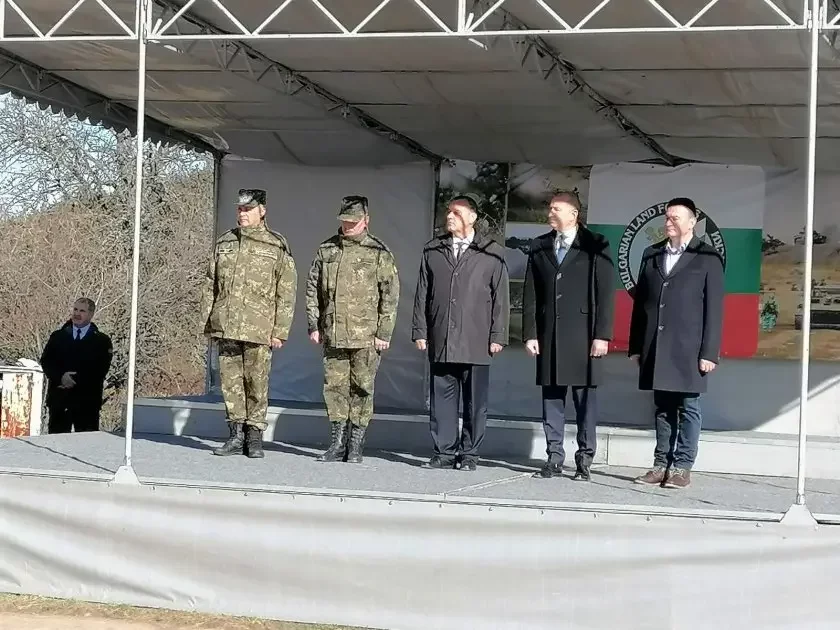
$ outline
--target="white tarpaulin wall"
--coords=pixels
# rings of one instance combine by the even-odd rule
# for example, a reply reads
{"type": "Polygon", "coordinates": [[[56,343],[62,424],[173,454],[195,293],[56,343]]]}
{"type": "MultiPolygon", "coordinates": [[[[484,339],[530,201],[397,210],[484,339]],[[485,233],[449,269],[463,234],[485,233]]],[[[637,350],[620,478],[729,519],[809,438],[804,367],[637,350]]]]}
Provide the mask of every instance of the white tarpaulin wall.
{"type": "Polygon", "coordinates": [[[0,591],[206,612],[402,630],[563,630],[684,630],[835,630],[840,614],[836,585],[840,579],[840,532],[830,527],[817,528],[765,523],[666,518],[495,505],[442,503],[440,497],[345,497],[288,492],[241,491],[148,485],[131,487],[92,481],[2,475],[0,482],[0,591]]]}
{"type": "Polygon", "coordinates": [[[376,383],[376,403],[381,406],[422,410],[425,404],[424,381],[425,357],[415,349],[409,337],[414,291],[422,247],[430,237],[433,221],[434,170],[428,162],[378,168],[318,168],[229,158],[222,161],[220,172],[217,233],[234,228],[237,193],[240,188],[264,188],[267,192],[267,222],[271,228],[282,233],[289,242],[298,271],[298,293],[294,319],[289,341],[282,350],[274,352],[270,385],[270,399],[286,401],[322,402],[323,373],[321,349],[308,341],[305,308],[306,276],[319,243],[336,233],[339,225],[336,216],[343,196],[357,194],[368,196],[370,204],[371,231],[385,242],[394,254],[399,270],[401,286],[398,316],[391,347],[384,357],[376,383]]]}
{"type": "MultiPolygon", "coordinates": [[[[379,411],[386,408],[417,412],[427,406],[426,358],[411,345],[410,334],[414,289],[422,245],[432,236],[434,177],[432,166],[424,163],[381,168],[342,168],[306,167],[229,158],[221,166],[218,232],[234,226],[234,201],[239,187],[265,187],[268,192],[268,223],[288,237],[299,271],[298,300],[290,343],[275,355],[270,388],[272,400],[322,404],[323,374],[320,351],[307,340],[304,301],[305,278],[316,247],[337,228],[335,216],[340,198],[355,191],[370,196],[373,232],[382,237],[395,254],[400,271],[401,301],[392,348],[387,354],[377,377],[376,404],[379,411]]],[[[746,229],[764,230],[790,244],[803,223],[800,208],[804,185],[802,171],[764,171],[764,178],[755,179],[754,170],[710,165],[685,166],[675,169],[627,165],[623,169],[646,169],[659,174],[645,177],[645,185],[627,192],[600,178],[623,168],[593,169],[593,176],[583,183],[572,179],[572,169],[544,167],[533,178],[576,186],[584,183],[589,223],[616,240],[612,216],[632,191],[634,214],[644,209],[647,198],[653,203],[680,194],[692,195],[716,221],[727,240],[727,258],[741,265],[744,257],[735,251],[746,229]],[[724,218],[735,204],[741,216],[749,199],[749,222],[732,223],[724,218]],[[710,172],[719,169],[718,177],[732,180],[729,185],[709,185],[710,172]],[[735,185],[745,176],[743,188],[735,185]]],[[[716,430],[755,430],[771,433],[797,433],[799,361],[792,355],[786,360],[742,357],[726,359],[711,380],[709,393],[704,397],[704,428],[716,430]]],[[[538,418],[541,413],[539,388],[534,385],[534,362],[516,340],[496,360],[491,371],[490,415],[538,418]]],[[[605,359],[607,379],[599,399],[601,423],[647,427],[651,421],[650,395],[636,388],[636,370],[620,351],[605,359]]],[[[811,384],[814,415],[809,434],[837,437],[840,433],[840,364],[834,360],[813,362],[811,384]]],[[[835,217],[833,201],[840,186],[840,176],[824,171],[817,179],[816,229],[827,234],[840,249],[840,222],[835,217]]],[[[218,394],[217,366],[214,356],[210,390],[218,394]]],[[[508,211],[508,226],[519,220],[512,204],[508,211]]],[[[741,316],[758,328],[758,312],[741,316]]],[[[545,232],[548,227],[534,223],[530,229],[535,234],[545,232]]],[[[799,332],[790,330],[791,342],[798,348],[799,332]]],[[[512,328],[517,329],[519,312],[511,314],[512,328]]],[[[840,332],[821,331],[825,334],[840,337],[840,332]]]]}

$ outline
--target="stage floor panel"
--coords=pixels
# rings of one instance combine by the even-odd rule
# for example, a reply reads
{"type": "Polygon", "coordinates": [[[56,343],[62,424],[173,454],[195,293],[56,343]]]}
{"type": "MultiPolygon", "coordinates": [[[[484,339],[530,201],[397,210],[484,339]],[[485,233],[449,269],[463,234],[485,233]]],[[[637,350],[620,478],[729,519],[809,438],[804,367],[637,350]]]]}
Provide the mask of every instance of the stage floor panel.
{"type": "MultiPolygon", "coordinates": [[[[506,462],[484,459],[476,472],[449,470],[427,470],[420,467],[426,456],[367,450],[363,464],[327,463],[315,461],[321,450],[278,443],[265,443],[266,458],[257,461],[240,456],[214,457],[210,452],[220,441],[140,433],[133,442],[133,466],[141,481],[164,480],[207,486],[267,487],[280,488],[287,487],[346,492],[366,492],[436,496],[451,500],[462,498],[549,503],[557,502],[722,511],[785,512],[795,497],[795,480],[790,478],[694,473],[691,487],[682,491],[636,486],[631,481],[641,470],[621,467],[594,466],[591,483],[573,482],[570,476],[545,480],[530,477],[540,462],[506,462]]],[[[122,436],[106,433],[60,435],[0,440],[0,469],[105,476],[114,473],[123,461],[124,441],[122,436]]],[[[840,481],[808,480],[807,505],[816,514],[840,514],[840,481]]]]}

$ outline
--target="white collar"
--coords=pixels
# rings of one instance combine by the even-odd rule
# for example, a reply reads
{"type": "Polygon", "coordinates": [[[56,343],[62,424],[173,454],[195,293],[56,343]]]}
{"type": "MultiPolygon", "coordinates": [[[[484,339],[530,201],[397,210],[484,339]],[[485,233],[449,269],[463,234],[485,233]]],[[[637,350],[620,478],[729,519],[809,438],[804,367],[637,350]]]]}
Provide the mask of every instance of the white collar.
{"type": "Polygon", "coordinates": [[[91,325],[90,322],[83,327],[78,327],[74,324],[73,323],[72,327],[74,331],[74,335],[73,335],[75,338],[75,331],[79,331],[82,337],[86,336],[87,333],[91,325]]]}
{"type": "Polygon", "coordinates": [[[577,232],[577,225],[568,230],[562,231],[556,230],[556,234],[555,241],[560,242],[561,240],[565,242],[569,242],[573,241],[576,236],[577,232]]]}
{"type": "Polygon", "coordinates": [[[474,239],[475,233],[473,230],[470,234],[463,238],[457,237],[452,235],[453,243],[465,243],[470,244],[474,239]]]}

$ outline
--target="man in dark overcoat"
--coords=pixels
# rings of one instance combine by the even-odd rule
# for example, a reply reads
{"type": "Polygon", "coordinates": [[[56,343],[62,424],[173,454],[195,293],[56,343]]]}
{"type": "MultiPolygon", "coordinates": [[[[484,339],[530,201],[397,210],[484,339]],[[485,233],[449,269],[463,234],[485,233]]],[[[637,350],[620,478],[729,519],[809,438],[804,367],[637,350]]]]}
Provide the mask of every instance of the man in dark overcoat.
{"type": "Polygon", "coordinates": [[[542,389],[543,424],[547,443],[547,462],[534,476],[548,478],[561,475],[564,458],[565,401],[570,387],[575,410],[577,429],[576,480],[589,480],[591,466],[596,450],[596,389],[603,379],[602,362],[612,338],[614,299],[614,268],[606,238],[589,230],[578,221],[582,204],[575,193],[566,192],[555,195],[550,201],[548,220],[553,230],[531,241],[523,293],[523,338],[529,353],[536,358],[536,382],[542,389]]]}
{"type": "Polygon", "coordinates": [[[70,319],[51,335],[43,350],[40,363],[48,381],[46,404],[49,411],[49,421],[48,430],[50,434],[99,431],[100,426],[100,414],[103,403],[104,384],[112,362],[113,350],[111,338],[103,332],[92,322],[96,309],[95,301],[83,296],[74,302],[70,319]]]}
{"type": "Polygon", "coordinates": [[[716,249],[698,238],[693,232],[699,213],[693,199],[677,198],[667,203],[665,218],[666,239],[644,250],[635,290],[629,344],[629,356],[639,363],[639,390],[653,390],[655,411],[656,443],[653,468],[636,479],[636,483],[684,489],[690,484],[690,472],[696,458],[702,421],[699,398],[707,389],[709,374],[719,365],[724,293],[724,263],[716,249]]]}
{"type": "Polygon", "coordinates": [[[468,194],[453,199],[448,205],[445,235],[431,240],[424,247],[415,294],[412,337],[418,349],[428,353],[430,364],[430,429],[435,453],[424,466],[431,468],[458,468],[475,471],[486,426],[491,359],[509,343],[509,281],[504,248],[489,235],[483,220],[477,225],[480,203],[476,196],[468,194]],[[463,405],[463,428],[458,434],[459,402],[463,405]]]}

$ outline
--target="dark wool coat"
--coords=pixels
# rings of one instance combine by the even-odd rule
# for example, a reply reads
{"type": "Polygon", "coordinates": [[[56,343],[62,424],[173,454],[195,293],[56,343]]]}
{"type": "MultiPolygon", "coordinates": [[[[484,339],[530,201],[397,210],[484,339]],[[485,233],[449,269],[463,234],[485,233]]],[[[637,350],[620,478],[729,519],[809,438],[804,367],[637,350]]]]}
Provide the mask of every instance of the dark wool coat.
{"type": "Polygon", "coordinates": [[[102,406],[104,382],[110,368],[112,357],[112,343],[110,337],[101,331],[92,322],[86,335],[79,341],[73,340],[73,327],[71,321],[67,321],[62,327],[52,333],[43,351],[40,362],[48,381],[46,403],[48,407],[57,406],[67,406],[83,410],[97,410],[102,406]],[[77,385],[69,390],[59,389],[62,375],[67,372],[76,372],[74,379],[77,385]]]}
{"type": "Polygon", "coordinates": [[[434,362],[486,365],[491,363],[490,344],[508,345],[509,339],[509,281],[504,249],[498,242],[477,231],[473,241],[456,262],[452,250],[452,237],[447,235],[433,239],[424,246],[415,295],[412,340],[427,339],[429,361],[434,362]]]}
{"type": "Polygon", "coordinates": [[[724,267],[720,254],[712,247],[694,236],[669,275],[665,271],[665,241],[653,245],[644,251],[635,291],[629,343],[629,355],[640,355],[639,388],[643,390],[658,390],[691,393],[704,393],[707,389],[708,376],[699,370],[699,361],[703,359],[719,364],[722,330],[724,287],[724,267]]]}
{"type": "Polygon", "coordinates": [[[602,359],[589,356],[593,339],[612,340],[615,287],[614,268],[606,238],[579,225],[576,237],[562,263],[558,265],[554,245],[556,234],[554,230],[533,240],[530,249],[523,292],[523,340],[538,339],[541,354],[536,357],[536,385],[599,385],[602,380],[602,359]]]}

